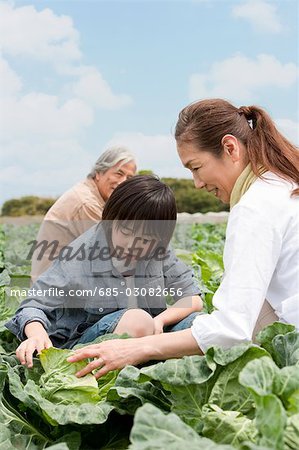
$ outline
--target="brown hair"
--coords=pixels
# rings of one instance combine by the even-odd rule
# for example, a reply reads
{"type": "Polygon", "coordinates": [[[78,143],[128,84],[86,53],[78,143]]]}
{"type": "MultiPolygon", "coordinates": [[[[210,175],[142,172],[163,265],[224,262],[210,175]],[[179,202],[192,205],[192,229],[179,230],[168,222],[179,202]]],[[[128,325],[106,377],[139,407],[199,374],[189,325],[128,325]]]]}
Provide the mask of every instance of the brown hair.
{"type": "MultiPolygon", "coordinates": [[[[213,153],[215,157],[221,158],[223,150],[221,142],[224,135],[231,134],[244,144],[247,150],[247,155],[256,176],[261,177],[259,170],[260,166],[282,177],[299,185],[299,152],[297,147],[290,142],[278,131],[269,115],[263,109],[256,106],[243,106],[237,108],[225,100],[219,99],[207,99],[190,104],[181,111],[175,129],[175,138],[180,143],[185,142],[194,143],[200,149],[213,153]]],[[[292,195],[299,195],[299,187],[293,190],[292,195]]]]}
{"type": "Polygon", "coordinates": [[[175,228],[177,216],[177,211],[175,198],[172,190],[156,176],[152,175],[136,175],[121,183],[112,193],[105,205],[102,214],[102,219],[108,236],[111,231],[107,230],[112,227],[112,221],[115,221],[117,228],[128,225],[135,231],[142,225],[144,232],[158,236],[165,247],[168,245],[175,228]]]}

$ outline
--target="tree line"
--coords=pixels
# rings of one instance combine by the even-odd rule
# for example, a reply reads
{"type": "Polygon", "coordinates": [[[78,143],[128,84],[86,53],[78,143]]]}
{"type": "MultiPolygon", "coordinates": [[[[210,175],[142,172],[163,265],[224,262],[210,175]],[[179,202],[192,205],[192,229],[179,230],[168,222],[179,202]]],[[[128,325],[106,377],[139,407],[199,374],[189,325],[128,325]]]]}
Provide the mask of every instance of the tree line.
{"type": "MultiPolygon", "coordinates": [[[[173,190],[176,200],[178,212],[197,213],[197,212],[204,213],[211,211],[213,212],[226,211],[228,210],[228,206],[223,204],[214,196],[204,190],[199,190],[194,188],[193,180],[189,179],[166,178],[162,178],[162,181],[166,183],[173,190]]],[[[25,196],[20,198],[7,200],[2,206],[1,215],[4,216],[14,216],[14,217],[26,215],[45,215],[46,213],[54,203],[57,200],[53,198],[46,198],[35,196],[25,196]]],[[[141,171],[144,173],[150,171],[141,171]]]]}

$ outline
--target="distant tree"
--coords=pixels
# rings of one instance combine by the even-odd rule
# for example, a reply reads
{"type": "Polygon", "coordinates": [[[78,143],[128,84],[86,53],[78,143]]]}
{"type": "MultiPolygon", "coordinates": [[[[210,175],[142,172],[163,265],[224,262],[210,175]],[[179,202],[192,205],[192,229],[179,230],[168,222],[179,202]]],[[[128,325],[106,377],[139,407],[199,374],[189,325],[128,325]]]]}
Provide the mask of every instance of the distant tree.
{"type": "Polygon", "coordinates": [[[155,173],[151,170],[147,169],[142,169],[138,171],[138,175],[152,175],[155,173]]]}
{"type": "Polygon", "coordinates": [[[178,212],[197,213],[198,212],[203,213],[210,212],[228,211],[228,205],[225,205],[219,201],[216,197],[204,190],[195,189],[194,185],[193,180],[189,179],[163,178],[161,179],[173,190],[176,200],[178,212]]]}
{"type": "Polygon", "coordinates": [[[3,204],[2,209],[1,215],[4,216],[14,216],[14,217],[26,215],[44,215],[50,208],[54,203],[57,199],[49,198],[43,198],[35,196],[26,196],[18,199],[12,199],[7,201],[3,204]]]}
{"type": "MultiPolygon", "coordinates": [[[[161,180],[171,187],[174,193],[176,200],[178,212],[196,213],[197,212],[205,213],[211,211],[215,212],[228,210],[228,206],[223,204],[214,196],[204,190],[199,190],[194,188],[193,180],[189,179],[163,178],[161,180]]],[[[5,202],[2,207],[2,216],[42,215],[44,215],[50,208],[56,200],[52,198],[43,198],[35,196],[28,196],[17,199],[12,199],[5,202]]],[[[140,170],[138,174],[153,174],[152,170],[140,170]]]]}

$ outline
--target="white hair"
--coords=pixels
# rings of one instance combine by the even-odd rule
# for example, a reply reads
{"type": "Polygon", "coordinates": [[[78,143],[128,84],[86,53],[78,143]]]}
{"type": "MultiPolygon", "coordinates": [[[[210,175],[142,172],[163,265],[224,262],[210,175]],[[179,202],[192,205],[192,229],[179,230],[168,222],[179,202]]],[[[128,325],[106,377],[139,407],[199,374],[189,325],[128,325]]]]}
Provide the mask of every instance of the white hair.
{"type": "Polygon", "coordinates": [[[135,157],[130,150],[125,147],[111,147],[106,150],[97,160],[88,175],[88,178],[94,178],[97,173],[105,172],[112,167],[121,161],[122,165],[127,163],[131,161],[135,162],[135,157]]]}

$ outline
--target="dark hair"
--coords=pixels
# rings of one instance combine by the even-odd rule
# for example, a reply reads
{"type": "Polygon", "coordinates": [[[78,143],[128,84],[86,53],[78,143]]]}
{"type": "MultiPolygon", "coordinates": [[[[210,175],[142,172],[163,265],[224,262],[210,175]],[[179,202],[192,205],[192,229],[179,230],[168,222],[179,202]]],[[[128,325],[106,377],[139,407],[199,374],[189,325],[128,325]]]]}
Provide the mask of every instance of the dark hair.
{"type": "Polygon", "coordinates": [[[125,226],[129,222],[134,231],[138,229],[142,226],[144,233],[157,236],[159,237],[163,245],[167,246],[173,233],[175,227],[177,215],[177,211],[175,199],[172,190],[157,177],[152,175],[136,175],[120,184],[112,193],[105,205],[103,210],[102,217],[102,221],[117,221],[117,227],[125,226]]]}
{"type": "MultiPolygon", "coordinates": [[[[222,157],[223,148],[221,142],[224,135],[231,134],[245,145],[248,159],[256,176],[261,177],[259,170],[261,166],[268,170],[273,172],[285,179],[294,182],[299,186],[299,152],[297,147],[290,142],[278,131],[269,115],[262,108],[255,106],[243,106],[237,108],[225,100],[219,99],[209,99],[196,102],[189,105],[180,112],[175,131],[175,137],[178,143],[194,143],[198,148],[211,153],[218,158],[222,157]]],[[[299,187],[293,190],[292,195],[299,195],[299,187]]]]}

